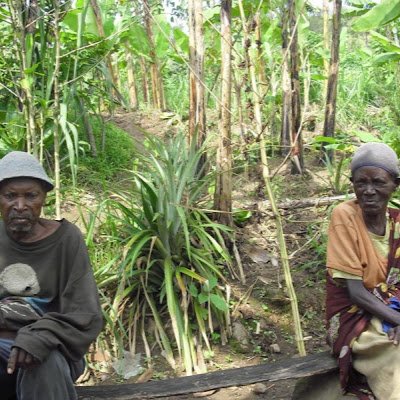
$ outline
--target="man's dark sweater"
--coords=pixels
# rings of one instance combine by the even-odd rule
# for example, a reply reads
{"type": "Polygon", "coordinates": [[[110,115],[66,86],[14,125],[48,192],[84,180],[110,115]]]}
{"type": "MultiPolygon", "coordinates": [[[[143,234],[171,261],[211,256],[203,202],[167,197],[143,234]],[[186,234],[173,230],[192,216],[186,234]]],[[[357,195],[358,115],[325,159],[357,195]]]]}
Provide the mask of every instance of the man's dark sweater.
{"type": "Polygon", "coordinates": [[[33,243],[17,243],[7,235],[4,224],[0,221],[0,330],[17,331],[14,345],[26,351],[42,361],[55,349],[60,350],[68,360],[77,361],[83,357],[92,341],[95,340],[102,327],[102,316],[97,289],[84,240],[78,228],[66,220],[62,220],[58,229],[48,237],[33,243]]]}

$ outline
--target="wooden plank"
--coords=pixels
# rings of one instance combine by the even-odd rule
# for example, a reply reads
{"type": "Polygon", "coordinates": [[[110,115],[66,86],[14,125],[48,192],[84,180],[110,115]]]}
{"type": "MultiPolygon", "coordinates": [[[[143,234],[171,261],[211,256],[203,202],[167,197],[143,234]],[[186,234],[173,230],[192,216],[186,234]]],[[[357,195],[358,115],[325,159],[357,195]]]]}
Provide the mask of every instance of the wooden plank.
{"type": "Polygon", "coordinates": [[[78,388],[79,399],[113,399],[122,400],[145,399],[178,395],[200,392],[232,386],[240,386],[252,384],[259,382],[268,381],[272,382],[286,379],[306,377],[316,374],[335,370],[337,366],[335,361],[328,352],[324,352],[300,358],[293,358],[273,363],[263,364],[240,368],[223,370],[202,374],[158,381],[136,384],[107,385],[95,386],[82,386],[78,388]]]}

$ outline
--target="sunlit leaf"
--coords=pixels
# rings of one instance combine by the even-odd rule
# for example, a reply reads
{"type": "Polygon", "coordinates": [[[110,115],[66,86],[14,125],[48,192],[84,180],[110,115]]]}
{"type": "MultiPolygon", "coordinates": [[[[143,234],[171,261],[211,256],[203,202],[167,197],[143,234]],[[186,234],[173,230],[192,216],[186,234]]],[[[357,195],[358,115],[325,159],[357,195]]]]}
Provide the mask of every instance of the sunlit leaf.
{"type": "Polygon", "coordinates": [[[400,0],[383,0],[376,5],[369,11],[365,14],[357,18],[352,25],[353,29],[358,32],[362,32],[370,30],[375,29],[397,19],[400,15],[400,0]]]}

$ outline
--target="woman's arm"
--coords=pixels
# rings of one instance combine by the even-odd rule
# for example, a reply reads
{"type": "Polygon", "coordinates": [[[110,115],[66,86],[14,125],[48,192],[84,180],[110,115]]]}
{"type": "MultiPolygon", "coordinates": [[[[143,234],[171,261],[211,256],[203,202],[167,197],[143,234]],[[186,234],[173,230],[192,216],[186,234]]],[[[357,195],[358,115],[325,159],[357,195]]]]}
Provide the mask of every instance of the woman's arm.
{"type": "Polygon", "coordinates": [[[381,301],[365,288],[362,281],[358,280],[346,279],[346,284],[351,301],[359,307],[380,319],[388,322],[396,326],[388,332],[389,338],[397,345],[400,340],[400,312],[394,310],[383,303],[381,301]]]}

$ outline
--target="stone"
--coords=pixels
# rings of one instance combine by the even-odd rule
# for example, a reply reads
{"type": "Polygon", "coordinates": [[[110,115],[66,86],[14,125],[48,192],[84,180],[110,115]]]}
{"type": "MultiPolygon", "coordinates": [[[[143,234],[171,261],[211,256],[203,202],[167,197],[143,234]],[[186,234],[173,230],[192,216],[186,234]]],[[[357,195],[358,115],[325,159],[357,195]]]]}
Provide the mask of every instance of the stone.
{"type": "Polygon", "coordinates": [[[274,354],[281,353],[281,351],[280,347],[276,342],[275,344],[271,344],[269,347],[270,352],[274,354]]]}
{"type": "Polygon", "coordinates": [[[256,383],[253,388],[253,392],[256,394],[263,394],[267,392],[268,391],[268,387],[265,384],[261,383],[256,383]]]}
{"type": "Polygon", "coordinates": [[[232,325],[232,336],[238,343],[242,350],[246,351],[249,347],[249,334],[246,328],[239,321],[235,321],[232,325]]]}

